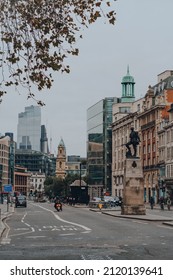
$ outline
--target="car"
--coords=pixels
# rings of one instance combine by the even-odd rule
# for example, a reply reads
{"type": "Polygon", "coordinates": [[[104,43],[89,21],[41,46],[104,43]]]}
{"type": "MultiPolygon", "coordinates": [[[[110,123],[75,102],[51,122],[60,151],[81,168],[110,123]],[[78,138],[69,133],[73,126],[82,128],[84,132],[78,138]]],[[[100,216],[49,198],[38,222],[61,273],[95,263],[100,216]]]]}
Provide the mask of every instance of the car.
{"type": "Polygon", "coordinates": [[[15,202],[15,207],[17,208],[19,206],[27,207],[27,205],[26,196],[20,195],[22,196],[17,196],[15,202]]]}

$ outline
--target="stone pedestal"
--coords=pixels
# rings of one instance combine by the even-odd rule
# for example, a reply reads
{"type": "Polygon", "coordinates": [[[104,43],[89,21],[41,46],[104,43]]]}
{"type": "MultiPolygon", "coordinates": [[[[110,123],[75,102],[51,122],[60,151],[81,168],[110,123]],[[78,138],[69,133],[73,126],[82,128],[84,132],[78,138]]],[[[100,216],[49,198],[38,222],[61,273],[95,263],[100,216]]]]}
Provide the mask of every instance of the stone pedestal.
{"type": "Polygon", "coordinates": [[[145,215],[146,213],[146,209],[144,203],[144,182],[143,171],[140,158],[127,158],[125,161],[124,183],[123,202],[121,213],[123,215],[145,215]]]}

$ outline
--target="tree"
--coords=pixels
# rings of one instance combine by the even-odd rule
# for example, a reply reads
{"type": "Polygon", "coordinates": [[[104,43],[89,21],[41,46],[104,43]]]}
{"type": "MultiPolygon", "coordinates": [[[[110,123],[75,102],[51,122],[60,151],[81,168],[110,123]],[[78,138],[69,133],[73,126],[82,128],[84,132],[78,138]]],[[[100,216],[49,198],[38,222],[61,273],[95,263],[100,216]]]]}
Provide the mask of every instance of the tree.
{"type": "MultiPolygon", "coordinates": [[[[82,37],[82,33],[83,29],[94,23],[100,18],[104,18],[111,24],[115,24],[115,11],[111,9],[111,2],[117,0],[28,0],[0,0],[0,24],[1,28],[0,35],[0,66],[2,70],[2,79],[0,82],[0,97],[6,93],[5,86],[13,86],[18,87],[20,84],[27,88],[29,97],[35,98],[30,85],[35,84],[39,90],[46,88],[50,89],[53,82],[52,71],[70,72],[70,66],[65,64],[65,59],[70,55],[78,55],[79,50],[76,46],[77,39],[82,37]]],[[[37,100],[38,104],[43,105],[42,102],[37,100]]]]}

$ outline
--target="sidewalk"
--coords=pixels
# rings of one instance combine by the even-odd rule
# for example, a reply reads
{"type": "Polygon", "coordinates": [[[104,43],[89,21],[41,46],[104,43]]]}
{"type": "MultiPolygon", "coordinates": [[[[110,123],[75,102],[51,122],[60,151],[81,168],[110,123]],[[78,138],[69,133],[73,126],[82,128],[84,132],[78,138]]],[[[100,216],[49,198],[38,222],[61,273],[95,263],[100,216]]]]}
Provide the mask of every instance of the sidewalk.
{"type": "Polygon", "coordinates": [[[123,215],[122,216],[120,207],[117,207],[113,209],[103,209],[103,207],[100,211],[98,208],[91,208],[88,210],[95,212],[100,212],[103,214],[111,216],[115,218],[120,218],[131,219],[156,222],[162,222],[162,224],[166,225],[173,226],[173,210],[172,208],[169,212],[165,207],[165,210],[161,211],[159,205],[157,206],[152,210],[150,209],[149,205],[146,205],[146,215],[123,215]]]}
{"type": "Polygon", "coordinates": [[[4,204],[0,204],[0,238],[2,234],[5,229],[5,227],[3,221],[4,219],[11,215],[12,215],[12,214],[14,211],[14,206],[12,206],[9,204],[7,205],[6,201],[4,204]]]}

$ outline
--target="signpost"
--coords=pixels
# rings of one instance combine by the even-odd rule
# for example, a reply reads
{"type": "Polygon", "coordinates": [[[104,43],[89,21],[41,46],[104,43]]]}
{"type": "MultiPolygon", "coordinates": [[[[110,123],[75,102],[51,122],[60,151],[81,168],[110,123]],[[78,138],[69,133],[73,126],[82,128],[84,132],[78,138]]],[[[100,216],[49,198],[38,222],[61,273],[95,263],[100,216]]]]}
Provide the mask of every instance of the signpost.
{"type": "Polygon", "coordinates": [[[4,185],[4,192],[7,192],[8,193],[13,191],[12,185],[4,185]]]}
{"type": "Polygon", "coordinates": [[[9,193],[13,191],[12,185],[4,185],[4,192],[7,193],[7,213],[9,210],[9,193]]]}

